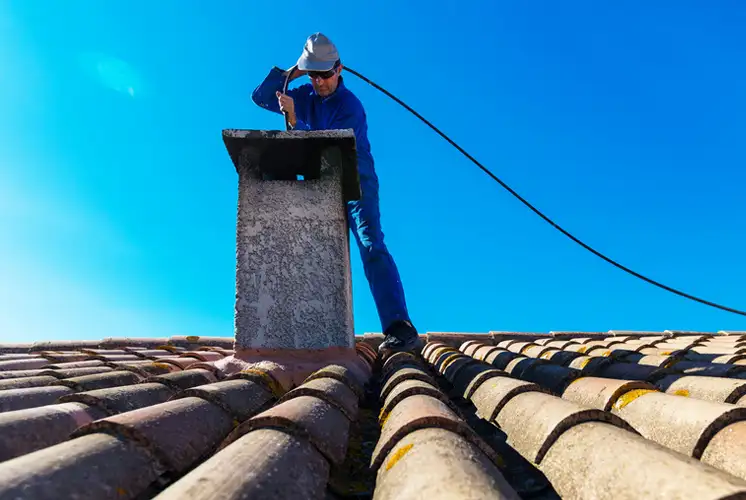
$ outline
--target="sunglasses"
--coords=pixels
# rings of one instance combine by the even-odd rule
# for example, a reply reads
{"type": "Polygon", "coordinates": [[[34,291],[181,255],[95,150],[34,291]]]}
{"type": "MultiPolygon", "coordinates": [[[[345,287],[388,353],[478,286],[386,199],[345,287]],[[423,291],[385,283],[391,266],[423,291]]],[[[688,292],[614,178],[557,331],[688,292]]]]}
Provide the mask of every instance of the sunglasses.
{"type": "Polygon", "coordinates": [[[336,72],[336,67],[332,69],[327,71],[308,71],[307,74],[312,80],[318,78],[325,80],[332,77],[336,72]]]}

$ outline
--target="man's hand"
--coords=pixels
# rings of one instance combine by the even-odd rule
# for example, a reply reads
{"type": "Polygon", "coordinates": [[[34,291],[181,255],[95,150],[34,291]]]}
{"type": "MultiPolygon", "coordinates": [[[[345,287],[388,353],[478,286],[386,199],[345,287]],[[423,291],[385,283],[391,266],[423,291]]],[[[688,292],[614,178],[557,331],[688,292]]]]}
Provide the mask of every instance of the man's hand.
{"type": "Polygon", "coordinates": [[[278,91],[276,93],[278,100],[279,105],[281,112],[286,113],[291,126],[295,127],[297,120],[294,105],[294,100],[289,96],[278,91]]]}

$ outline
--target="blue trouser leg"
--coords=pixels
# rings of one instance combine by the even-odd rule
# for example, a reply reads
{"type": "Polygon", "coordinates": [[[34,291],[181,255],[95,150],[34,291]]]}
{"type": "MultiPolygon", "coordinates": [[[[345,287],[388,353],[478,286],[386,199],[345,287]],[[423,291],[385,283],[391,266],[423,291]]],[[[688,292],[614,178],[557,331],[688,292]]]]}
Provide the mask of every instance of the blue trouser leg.
{"type": "Polygon", "coordinates": [[[383,331],[396,320],[410,320],[406,304],[403,288],[397,267],[384,242],[384,235],[381,228],[379,207],[378,188],[375,182],[368,182],[362,181],[361,186],[363,194],[360,200],[349,202],[347,208],[349,224],[359,249],[365,274],[367,279],[377,308],[383,331]]]}

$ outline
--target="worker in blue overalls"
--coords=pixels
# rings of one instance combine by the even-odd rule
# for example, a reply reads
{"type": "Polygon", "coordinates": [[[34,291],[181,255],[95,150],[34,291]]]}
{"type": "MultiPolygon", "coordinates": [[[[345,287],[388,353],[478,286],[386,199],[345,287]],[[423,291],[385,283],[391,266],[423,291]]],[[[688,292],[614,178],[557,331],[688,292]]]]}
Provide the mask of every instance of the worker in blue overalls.
{"type": "Polygon", "coordinates": [[[410,351],[419,346],[418,334],[409,317],[402,285],[396,265],[385,244],[380,222],[378,181],[367,135],[367,123],[364,109],[360,101],[344,84],[341,72],[343,67],[336,46],[323,34],[317,33],[308,38],[290,81],[307,74],[311,82],[282,94],[283,88],[288,72],[276,67],[272,69],[265,79],[253,92],[252,99],[259,106],[277,113],[285,113],[291,127],[296,130],[353,129],[355,134],[359,174],[362,194],[361,199],[347,203],[348,221],[359,248],[365,273],[376,305],[385,338],[379,349],[383,351],[410,351]]]}

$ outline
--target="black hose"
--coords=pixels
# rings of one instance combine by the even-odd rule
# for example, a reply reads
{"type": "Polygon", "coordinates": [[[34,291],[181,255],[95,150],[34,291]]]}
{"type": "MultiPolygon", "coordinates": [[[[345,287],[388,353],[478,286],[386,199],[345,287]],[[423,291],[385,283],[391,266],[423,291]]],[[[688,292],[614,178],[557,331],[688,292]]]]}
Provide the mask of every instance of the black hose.
{"type": "Polygon", "coordinates": [[[640,274],[608,257],[593,248],[576,237],[560,226],[525,199],[478,161],[444,133],[421,115],[401,100],[383,88],[349,67],[344,67],[345,70],[358,77],[398,103],[418,118],[448,142],[522,203],[556,229],[573,241],[600,258],[627,273],[646,282],[662,289],[680,296],[712,307],[739,315],[746,316],[746,311],[739,310],[700,298],[671,287],[640,274]]]}
{"type": "MultiPolygon", "coordinates": [[[[297,68],[297,65],[294,65],[287,73],[283,87],[283,94],[287,94],[289,84],[291,75],[294,73],[297,68]]],[[[290,126],[288,114],[287,112],[283,112],[285,120],[286,131],[289,131],[291,127],[290,126]]]]}

